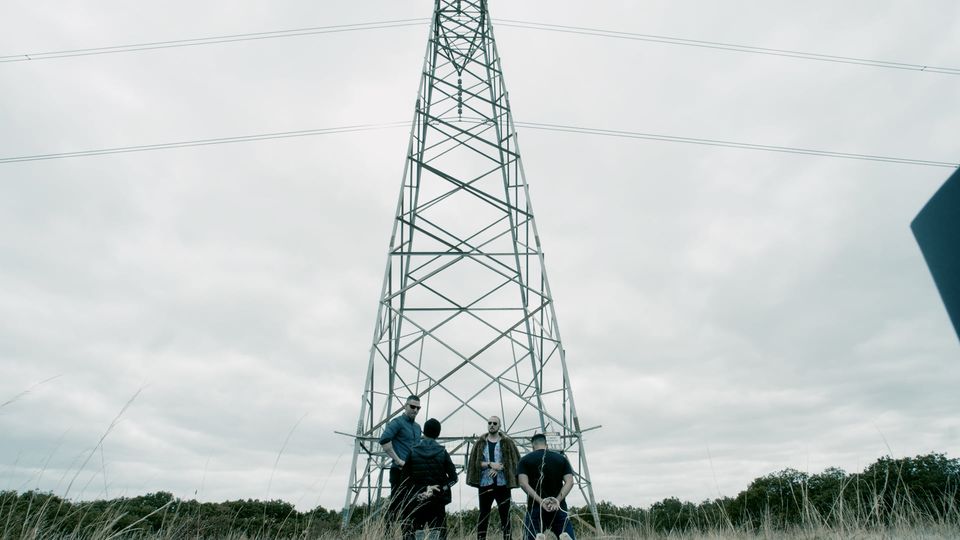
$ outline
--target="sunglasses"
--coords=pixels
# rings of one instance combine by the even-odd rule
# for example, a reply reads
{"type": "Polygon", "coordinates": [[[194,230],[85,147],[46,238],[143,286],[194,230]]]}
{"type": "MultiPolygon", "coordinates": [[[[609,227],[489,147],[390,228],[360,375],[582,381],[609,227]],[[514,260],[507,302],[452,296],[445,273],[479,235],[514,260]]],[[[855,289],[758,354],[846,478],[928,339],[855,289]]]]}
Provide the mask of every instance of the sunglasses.
{"type": "Polygon", "coordinates": [[[422,408],[420,407],[422,406],[409,404],[408,407],[413,410],[418,410],[422,408]]]}
{"type": "Polygon", "coordinates": [[[499,422],[488,422],[488,425],[499,425],[499,422]]]}

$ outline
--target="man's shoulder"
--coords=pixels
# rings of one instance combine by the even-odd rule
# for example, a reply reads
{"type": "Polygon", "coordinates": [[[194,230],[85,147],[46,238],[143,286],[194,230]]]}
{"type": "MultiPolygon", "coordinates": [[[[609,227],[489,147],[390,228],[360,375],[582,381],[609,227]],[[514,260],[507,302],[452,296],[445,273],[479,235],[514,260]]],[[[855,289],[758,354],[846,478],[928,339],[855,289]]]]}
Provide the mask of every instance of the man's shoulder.
{"type": "Polygon", "coordinates": [[[426,454],[426,447],[421,444],[417,442],[410,448],[409,455],[407,461],[416,456],[422,456],[426,454]]]}
{"type": "Polygon", "coordinates": [[[430,447],[424,443],[424,439],[422,439],[414,443],[410,450],[408,459],[405,461],[410,461],[411,458],[428,456],[430,453],[430,447]]]}
{"type": "Polygon", "coordinates": [[[553,465],[557,470],[561,470],[568,471],[572,470],[572,465],[566,455],[560,452],[556,451],[549,452],[550,456],[549,458],[553,465]]]}
{"type": "Polygon", "coordinates": [[[405,415],[401,414],[388,421],[386,425],[388,428],[392,426],[396,428],[409,424],[412,424],[417,430],[421,429],[421,427],[415,420],[411,420],[405,415]]]}
{"type": "Polygon", "coordinates": [[[436,453],[440,451],[446,451],[445,447],[434,440],[424,437],[417,441],[412,447],[411,451],[416,451],[422,454],[436,453]]]}
{"type": "Polygon", "coordinates": [[[520,458],[520,462],[528,463],[531,462],[540,461],[542,458],[542,454],[540,450],[537,450],[529,452],[520,458]]]}
{"type": "Polygon", "coordinates": [[[397,426],[394,420],[389,421],[384,425],[382,434],[381,438],[381,442],[392,439],[398,430],[397,426]]]}
{"type": "Polygon", "coordinates": [[[568,462],[567,457],[562,453],[557,451],[546,449],[548,450],[535,450],[528,453],[520,458],[520,462],[530,462],[534,461],[536,462],[545,461],[561,463],[564,462],[568,462]]]}

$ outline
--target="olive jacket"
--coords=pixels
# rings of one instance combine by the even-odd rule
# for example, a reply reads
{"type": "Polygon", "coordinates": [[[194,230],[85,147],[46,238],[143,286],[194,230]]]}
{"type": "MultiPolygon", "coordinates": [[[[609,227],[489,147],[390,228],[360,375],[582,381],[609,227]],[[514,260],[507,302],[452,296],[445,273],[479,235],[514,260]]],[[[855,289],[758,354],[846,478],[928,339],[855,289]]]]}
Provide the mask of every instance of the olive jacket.
{"type": "MultiPolygon", "coordinates": [[[[520,458],[516,443],[508,436],[501,433],[500,450],[504,468],[504,472],[508,487],[512,489],[518,487],[517,472],[517,466],[520,458]]],[[[466,471],[467,475],[466,482],[469,486],[476,487],[480,486],[481,475],[483,471],[480,466],[484,459],[487,443],[485,434],[476,440],[469,456],[466,471]]]]}

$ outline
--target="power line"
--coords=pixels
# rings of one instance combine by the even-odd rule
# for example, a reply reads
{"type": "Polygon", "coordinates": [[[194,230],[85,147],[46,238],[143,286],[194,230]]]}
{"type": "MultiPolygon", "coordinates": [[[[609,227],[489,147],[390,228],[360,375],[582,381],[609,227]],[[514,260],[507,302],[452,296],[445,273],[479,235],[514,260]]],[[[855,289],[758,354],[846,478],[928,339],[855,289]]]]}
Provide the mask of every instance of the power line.
{"type": "MultiPolygon", "coordinates": [[[[515,122],[515,126],[531,129],[589,135],[660,141],[786,153],[926,166],[957,168],[960,164],[948,162],[886,156],[748,143],[627,131],[533,122],[515,122]]],[[[394,128],[409,126],[409,121],[393,122],[345,126],[205,139],[77,151],[19,156],[0,158],[0,164],[114,154],[257,141],[394,128]]]]}
{"type": "Polygon", "coordinates": [[[406,19],[400,20],[314,27],[206,37],[111,46],[54,51],[0,56],[0,63],[20,62],[60,58],[118,53],[158,49],[184,47],[291,37],[310,35],[347,32],[422,25],[430,19],[406,19]]]}
{"type": "Polygon", "coordinates": [[[753,150],[811,155],[840,158],[929,166],[956,168],[960,167],[960,163],[947,162],[854,153],[840,152],[794,147],[758,144],[709,139],[665,135],[617,130],[613,130],[563,125],[517,121],[514,125],[531,129],[636,139],[640,139],[735,148],[753,150]]]}
{"type": "MultiPolygon", "coordinates": [[[[792,58],[893,69],[928,72],[960,76],[960,68],[953,68],[843,56],[735,44],[611,30],[506,19],[495,19],[498,26],[659,43],[792,58]]],[[[156,49],[194,46],[333,33],[425,25],[430,19],[416,18],[397,20],[292,29],[143,43],[102,47],[19,54],[0,57],[0,63],[20,62],[70,57],[129,52],[156,49]]]]}
{"type": "Polygon", "coordinates": [[[405,121],[374,124],[367,124],[326,128],[236,136],[152,144],[87,150],[0,158],[0,164],[19,162],[48,160],[147,151],[234,143],[309,136],[375,130],[407,126],[411,123],[405,121]]]}
{"type": "Polygon", "coordinates": [[[898,62],[894,62],[853,57],[821,54],[790,50],[758,47],[719,42],[708,41],[608,30],[603,29],[549,24],[505,19],[498,19],[495,24],[502,26],[521,28],[622,39],[715,49],[737,52],[768,55],[865,66],[937,73],[953,75],[960,75],[960,69],[898,62]]]}

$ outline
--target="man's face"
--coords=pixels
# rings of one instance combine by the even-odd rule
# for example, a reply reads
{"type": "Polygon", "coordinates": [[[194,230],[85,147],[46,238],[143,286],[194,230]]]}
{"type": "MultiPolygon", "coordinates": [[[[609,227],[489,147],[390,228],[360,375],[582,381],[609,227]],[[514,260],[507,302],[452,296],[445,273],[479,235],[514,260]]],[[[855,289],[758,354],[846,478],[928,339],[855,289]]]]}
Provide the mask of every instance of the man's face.
{"type": "Polygon", "coordinates": [[[500,419],[495,416],[488,419],[488,433],[493,434],[497,433],[500,429],[500,419]]]}
{"type": "Polygon", "coordinates": [[[404,413],[407,417],[411,419],[415,419],[421,407],[420,402],[416,400],[409,400],[405,406],[404,413]]]}

